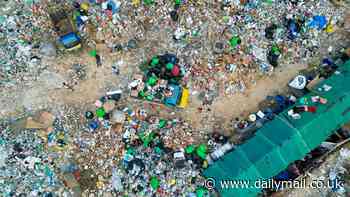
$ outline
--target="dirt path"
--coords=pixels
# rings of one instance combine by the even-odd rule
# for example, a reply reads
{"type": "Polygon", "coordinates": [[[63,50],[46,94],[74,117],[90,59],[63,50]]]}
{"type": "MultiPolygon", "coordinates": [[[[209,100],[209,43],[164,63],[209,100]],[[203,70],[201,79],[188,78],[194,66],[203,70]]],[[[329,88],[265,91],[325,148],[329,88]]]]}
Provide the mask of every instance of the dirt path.
{"type": "Polygon", "coordinates": [[[0,98],[0,117],[10,116],[14,116],[24,111],[37,110],[63,104],[84,105],[88,103],[92,103],[97,99],[103,95],[106,91],[118,89],[122,86],[127,85],[129,76],[135,68],[137,64],[132,58],[132,54],[111,54],[101,47],[99,47],[98,50],[102,57],[103,64],[101,67],[97,67],[94,58],[89,56],[87,50],[76,53],[52,60],[44,60],[48,69],[38,76],[38,80],[24,86],[18,86],[4,90],[0,90],[1,97],[0,98]],[[77,85],[73,86],[74,91],[64,88],[62,83],[69,81],[69,75],[68,73],[72,65],[78,63],[86,66],[86,79],[80,80],[77,85]],[[124,62],[120,65],[120,74],[118,75],[112,74],[111,66],[113,62],[121,60],[124,62]]]}
{"type": "MultiPolygon", "coordinates": [[[[221,128],[226,128],[229,126],[229,122],[232,118],[240,116],[245,116],[254,111],[258,109],[258,103],[263,100],[269,95],[273,95],[284,90],[289,80],[293,78],[298,72],[306,67],[306,65],[290,65],[286,66],[282,66],[274,71],[276,72],[271,76],[267,76],[257,81],[256,85],[252,87],[247,89],[245,94],[236,94],[232,96],[221,97],[217,98],[210,108],[212,108],[210,112],[199,113],[197,109],[199,107],[201,107],[201,102],[193,96],[191,98],[190,108],[184,112],[183,116],[187,120],[192,123],[192,126],[198,129],[212,130],[213,124],[221,124],[221,128]]],[[[231,131],[225,129],[225,132],[231,131]]]]}
{"type": "MultiPolygon", "coordinates": [[[[7,93],[8,97],[2,97],[1,106],[1,115],[14,115],[25,110],[36,110],[64,104],[69,105],[82,105],[91,104],[108,90],[117,89],[121,86],[127,85],[128,77],[136,67],[131,64],[127,64],[128,59],[122,60],[126,63],[122,65],[120,76],[112,75],[110,66],[117,58],[122,59],[116,55],[112,55],[108,57],[104,57],[104,63],[103,67],[97,68],[95,64],[95,60],[84,53],[80,58],[71,57],[69,61],[57,61],[54,65],[50,65],[50,68],[57,71],[57,73],[45,73],[42,78],[34,83],[24,91],[20,88],[16,89],[10,93],[7,93]],[[87,65],[87,79],[79,82],[79,84],[75,86],[73,91],[62,87],[61,83],[65,80],[65,71],[74,63],[81,63],[87,65]]],[[[206,133],[212,131],[215,124],[220,124],[220,128],[228,132],[232,131],[228,129],[230,119],[243,115],[244,116],[257,109],[259,102],[265,99],[267,95],[272,95],[282,91],[286,86],[287,82],[297,74],[299,70],[304,69],[305,65],[290,65],[288,66],[282,66],[271,76],[258,80],[256,85],[247,89],[245,94],[237,94],[230,96],[218,97],[210,107],[212,111],[208,112],[199,113],[197,108],[201,106],[201,102],[193,94],[190,98],[189,108],[181,111],[177,115],[181,116],[191,124],[195,130],[202,131],[206,133]]]]}

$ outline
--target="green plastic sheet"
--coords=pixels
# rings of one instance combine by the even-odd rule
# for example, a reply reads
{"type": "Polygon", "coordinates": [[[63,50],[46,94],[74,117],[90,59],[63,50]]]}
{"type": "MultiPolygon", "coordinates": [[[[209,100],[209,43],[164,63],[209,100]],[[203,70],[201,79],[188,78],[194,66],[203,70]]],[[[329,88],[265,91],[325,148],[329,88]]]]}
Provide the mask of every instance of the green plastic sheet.
{"type": "Polygon", "coordinates": [[[98,108],[96,111],[96,116],[100,118],[103,118],[105,116],[105,112],[104,108],[98,108]]]}
{"type": "Polygon", "coordinates": [[[195,148],[195,146],[193,145],[188,145],[185,149],[185,153],[190,154],[194,152],[195,148]]]}
{"type": "Polygon", "coordinates": [[[97,53],[96,49],[89,51],[89,55],[92,57],[96,57],[97,53]]]}
{"type": "Polygon", "coordinates": [[[150,181],[150,183],[151,187],[155,190],[159,188],[160,184],[160,182],[158,178],[154,176],[153,176],[150,181]]]}
{"type": "Polygon", "coordinates": [[[241,43],[241,39],[237,36],[233,36],[229,41],[231,47],[235,48],[237,46],[241,43]]]}
{"type": "Polygon", "coordinates": [[[197,154],[200,158],[205,159],[206,159],[207,153],[207,148],[205,144],[201,144],[197,147],[196,152],[197,154]]]}

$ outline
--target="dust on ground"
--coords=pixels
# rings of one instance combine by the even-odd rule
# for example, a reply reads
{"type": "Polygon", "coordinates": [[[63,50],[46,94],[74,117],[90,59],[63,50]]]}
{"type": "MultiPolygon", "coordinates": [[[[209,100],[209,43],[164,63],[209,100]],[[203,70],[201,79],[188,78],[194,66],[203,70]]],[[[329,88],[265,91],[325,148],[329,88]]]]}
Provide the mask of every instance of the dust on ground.
{"type": "Polygon", "coordinates": [[[255,86],[248,88],[244,94],[236,94],[232,96],[218,97],[210,107],[211,111],[209,112],[199,113],[197,108],[201,106],[201,102],[197,98],[192,97],[190,105],[191,107],[184,112],[183,117],[190,122],[191,122],[194,128],[203,129],[213,129],[202,127],[208,124],[212,126],[215,124],[221,124],[222,131],[227,132],[232,131],[228,128],[230,125],[230,120],[235,117],[241,116],[245,116],[254,111],[258,109],[258,104],[262,101],[269,95],[273,95],[284,90],[285,90],[287,82],[291,79],[301,70],[307,68],[307,65],[298,64],[294,65],[289,65],[278,68],[272,76],[267,76],[259,80],[255,86]]]}
{"type": "MultiPolygon", "coordinates": [[[[46,64],[46,70],[39,75],[36,81],[33,81],[28,84],[22,84],[11,88],[0,90],[0,117],[11,116],[15,116],[24,112],[32,111],[36,111],[41,109],[54,108],[54,106],[66,105],[85,106],[92,103],[103,95],[108,91],[126,87],[133,73],[138,72],[138,65],[153,54],[157,54],[171,48],[168,45],[168,36],[164,35],[158,40],[154,40],[153,36],[149,36],[150,40],[145,40],[139,44],[138,48],[131,51],[120,53],[113,53],[107,48],[105,44],[97,44],[97,50],[101,56],[103,65],[99,67],[96,66],[95,58],[88,56],[89,48],[69,54],[64,54],[52,59],[43,59],[44,64],[46,64]],[[78,81],[78,83],[73,86],[73,90],[64,88],[62,84],[69,81],[69,75],[72,65],[78,63],[86,66],[86,79],[78,81]],[[111,65],[117,61],[121,61],[120,70],[120,74],[116,75],[112,73],[111,65]]],[[[306,62],[296,62],[290,65],[280,65],[271,76],[265,76],[255,81],[255,85],[248,86],[243,94],[225,95],[218,96],[210,106],[205,108],[203,112],[199,113],[198,108],[203,107],[196,95],[191,95],[190,100],[189,107],[183,110],[175,109],[170,109],[164,106],[158,106],[163,110],[157,110],[162,116],[181,117],[191,123],[194,130],[204,133],[212,132],[214,130],[226,133],[227,135],[231,134],[230,119],[240,116],[245,116],[258,109],[258,103],[266,98],[267,95],[273,95],[284,90],[288,81],[294,77],[299,71],[308,67],[306,62]],[[206,111],[208,107],[211,111],[206,111]]],[[[348,44],[347,33],[342,29],[338,29],[320,47],[320,56],[314,58],[318,61],[323,57],[329,55],[327,49],[331,46],[342,46],[348,44]]],[[[123,96],[128,97],[127,91],[123,96]]],[[[131,101],[134,99],[127,98],[131,101]]]]}
{"type": "MultiPolygon", "coordinates": [[[[48,65],[48,71],[41,74],[40,79],[27,86],[13,88],[11,92],[6,93],[7,97],[2,97],[0,105],[1,111],[1,115],[14,115],[30,109],[33,111],[59,105],[76,105],[84,106],[92,103],[103,95],[106,91],[121,88],[128,84],[129,76],[137,69],[136,62],[132,62],[132,56],[123,55],[123,63],[120,69],[121,73],[117,75],[112,74],[111,70],[111,66],[113,62],[121,58],[119,54],[112,54],[109,56],[103,56],[103,67],[97,67],[94,58],[89,56],[85,50],[78,54],[72,54],[63,58],[52,60],[46,60],[48,65]],[[73,63],[78,63],[86,65],[87,75],[86,80],[81,80],[72,90],[63,88],[62,83],[67,81],[67,72],[73,63]]],[[[286,87],[285,84],[302,69],[306,68],[306,65],[288,65],[277,68],[272,76],[267,76],[257,81],[256,85],[248,88],[245,94],[237,94],[230,96],[218,97],[210,107],[211,111],[209,112],[198,113],[198,109],[202,103],[198,100],[196,95],[191,95],[190,100],[189,107],[176,113],[186,120],[190,122],[195,130],[210,132],[213,127],[219,121],[225,125],[222,127],[226,132],[231,130],[226,130],[229,125],[229,121],[234,117],[247,114],[257,109],[259,102],[263,100],[269,95],[280,92],[286,87]]],[[[166,109],[162,116],[169,115],[170,110],[163,106],[162,109],[166,109]]],[[[100,51],[104,51],[101,45],[100,51]]]]}

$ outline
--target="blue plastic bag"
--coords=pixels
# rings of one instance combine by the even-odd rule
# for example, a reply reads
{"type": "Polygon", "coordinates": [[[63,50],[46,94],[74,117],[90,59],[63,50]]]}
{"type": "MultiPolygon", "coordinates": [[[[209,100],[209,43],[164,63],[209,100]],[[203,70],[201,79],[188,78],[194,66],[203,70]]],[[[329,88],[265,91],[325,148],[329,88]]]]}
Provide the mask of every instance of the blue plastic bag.
{"type": "Polygon", "coordinates": [[[311,22],[309,23],[309,27],[312,28],[318,28],[316,29],[321,30],[325,28],[327,24],[327,20],[325,16],[322,16],[318,15],[313,17],[311,22]]]}

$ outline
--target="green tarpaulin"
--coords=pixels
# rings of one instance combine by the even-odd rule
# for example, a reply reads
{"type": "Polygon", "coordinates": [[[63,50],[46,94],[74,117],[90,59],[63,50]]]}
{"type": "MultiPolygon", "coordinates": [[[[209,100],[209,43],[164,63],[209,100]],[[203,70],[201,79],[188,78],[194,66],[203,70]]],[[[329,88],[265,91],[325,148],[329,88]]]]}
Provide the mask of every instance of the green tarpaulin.
{"type": "Polygon", "coordinates": [[[280,50],[276,44],[274,44],[271,49],[272,52],[276,55],[280,54],[280,50]]]}
{"type": "Polygon", "coordinates": [[[94,48],[94,50],[89,51],[89,55],[92,57],[96,57],[97,53],[97,52],[94,48]]]}
{"type": "Polygon", "coordinates": [[[233,36],[229,41],[231,47],[234,48],[241,43],[241,39],[237,36],[233,36]]]}
{"type": "Polygon", "coordinates": [[[144,3],[149,6],[150,5],[151,5],[155,2],[152,0],[144,0],[144,3]]]}
{"type": "Polygon", "coordinates": [[[200,187],[196,189],[196,196],[199,197],[203,197],[207,195],[208,194],[208,190],[203,187],[200,187]]]}
{"type": "Polygon", "coordinates": [[[150,143],[151,143],[154,138],[155,133],[152,132],[147,135],[143,134],[145,133],[140,133],[139,136],[141,140],[142,141],[144,146],[147,147],[148,147],[150,143]]]}
{"type": "Polygon", "coordinates": [[[197,154],[200,158],[205,159],[206,159],[207,153],[207,148],[205,144],[201,144],[197,147],[196,152],[197,154]]]}
{"type": "Polygon", "coordinates": [[[152,86],[156,85],[157,81],[158,80],[156,76],[152,76],[148,79],[147,84],[151,86],[152,86]]]}
{"type": "Polygon", "coordinates": [[[159,188],[160,184],[160,182],[157,177],[152,177],[150,181],[150,183],[151,187],[155,190],[159,188]]]}
{"type": "Polygon", "coordinates": [[[338,68],[340,74],[336,74],[317,85],[305,98],[310,101],[312,96],[321,96],[329,101],[325,104],[317,104],[313,103],[317,108],[317,113],[301,113],[301,119],[294,119],[287,114],[288,109],[278,115],[271,121],[258,130],[255,135],[244,144],[238,147],[233,151],[227,154],[204,171],[204,176],[214,178],[218,186],[221,180],[250,180],[250,187],[246,188],[226,189],[217,186],[218,192],[224,197],[245,197],[256,196],[262,191],[258,188],[254,188],[254,184],[256,180],[268,179],[274,177],[280,172],[286,169],[290,163],[303,158],[305,155],[318,146],[332,134],[336,130],[346,123],[350,121],[350,87],[348,83],[350,80],[350,60],[338,68]],[[328,91],[323,90],[324,84],[333,87],[328,91]]]}
{"type": "Polygon", "coordinates": [[[159,121],[159,126],[157,127],[162,128],[166,125],[166,122],[167,124],[166,120],[162,119],[159,121]]]}
{"type": "Polygon", "coordinates": [[[195,146],[193,145],[189,145],[185,148],[185,152],[188,154],[190,154],[194,152],[195,148],[195,146]]]}
{"type": "Polygon", "coordinates": [[[172,70],[174,66],[175,65],[171,63],[167,63],[169,64],[166,64],[166,68],[169,70],[172,70]]]}
{"type": "Polygon", "coordinates": [[[102,108],[98,108],[96,111],[96,116],[100,118],[103,118],[105,116],[105,112],[104,108],[100,107],[102,108]]]}
{"type": "Polygon", "coordinates": [[[154,66],[158,64],[159,62],[159,58],[155,57],[153,58],[152,58],[151,62],[151,66],[154,66]]]}

